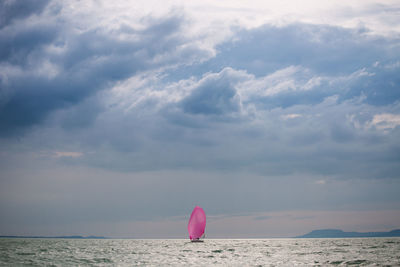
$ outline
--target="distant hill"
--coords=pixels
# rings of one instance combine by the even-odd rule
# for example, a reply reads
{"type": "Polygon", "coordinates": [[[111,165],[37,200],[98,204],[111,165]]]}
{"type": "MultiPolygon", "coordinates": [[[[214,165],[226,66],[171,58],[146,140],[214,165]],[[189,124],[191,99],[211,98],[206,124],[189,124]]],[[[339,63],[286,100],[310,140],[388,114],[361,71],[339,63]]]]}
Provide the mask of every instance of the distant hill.
{"type": "Polygon", "coordinates": [[[73,236],[0,236],[0,238],[54,238],[71,239],[105,239],[108,237],[98,236],[83,236],[75,235],[73,236]]]}
{"type": "Polygon", "coordinates": [[[360,237],[400,237],[400,229],[396,229],[388,232],[345,232],[341,230],[337,229],[323,229],[321,230],[314,230],[311,232],[304,235],[298,236],[295,238],[344,238],[349,237],[347,238],[360,237]]]}

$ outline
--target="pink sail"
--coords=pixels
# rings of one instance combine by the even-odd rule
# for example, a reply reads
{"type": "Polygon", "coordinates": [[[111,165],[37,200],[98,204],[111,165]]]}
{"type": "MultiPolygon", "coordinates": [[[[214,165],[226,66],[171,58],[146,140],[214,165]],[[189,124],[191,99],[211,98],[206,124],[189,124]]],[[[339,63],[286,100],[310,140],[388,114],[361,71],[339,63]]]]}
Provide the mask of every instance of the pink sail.
{"type": "Polygon", "coordinates": [[[204,211],[201,207],[197,206],[193,209],[193,210],[190,217],[188,225],[188,229],[190,240],[193,240],[198,239],[204,234],[206,223],[206,216],[204,211]]]}

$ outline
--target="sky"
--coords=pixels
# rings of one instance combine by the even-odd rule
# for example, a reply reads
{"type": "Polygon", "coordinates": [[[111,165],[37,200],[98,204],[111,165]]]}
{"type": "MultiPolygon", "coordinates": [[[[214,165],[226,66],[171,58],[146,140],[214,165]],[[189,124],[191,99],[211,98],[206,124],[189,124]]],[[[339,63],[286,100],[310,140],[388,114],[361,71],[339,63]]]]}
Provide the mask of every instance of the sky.
{"type": "Polygon", "coordinates": [[[45,0],[5,0],[0,2],[0,235],[94,235],[136,238],[187,238],[187,222],[193,208],[200,204],[207,214],[206,236],[212,238],[292,237],[317,229],[333,228],[348,231],[385,231],[400,228],[400,4],[397,0],[280,1],[142,0],[75,0],[67,1],[45,0]]]}

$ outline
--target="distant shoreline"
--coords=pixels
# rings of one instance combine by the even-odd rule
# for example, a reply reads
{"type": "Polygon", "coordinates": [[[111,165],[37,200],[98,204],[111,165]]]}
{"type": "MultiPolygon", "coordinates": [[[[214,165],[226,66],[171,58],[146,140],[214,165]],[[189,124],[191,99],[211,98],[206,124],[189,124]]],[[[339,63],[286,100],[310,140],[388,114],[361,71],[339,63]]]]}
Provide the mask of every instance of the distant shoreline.
{"type": "MultiPolygon", "coordinates": [[[[342,230],[338,229],[322,229],[318,230],[314,230],[306,234],[298,236],[292,237],[282,237],[280,238],[347,238],[368,237],[372,238],[377,237],[400,237],[400,229],[396,229],[386,232],[346,232],[342,230]]],[[[113,237],[97,236],[83,236],[79,235],[61,236],[29,236],[7,235],[0,235],[0,239],[3,238],[9,238],[20,239],[24,238],[39,239],[114,239],[113,237]]],[[[181,239],[187,239],[185,238],[144,238],[120,237],[116,239],[181,239]]],[[[276,237],[271,238],[265,237],[260,238],[263,239],[279,239],[280,237],[276,237]]],[[[245,238],[230,238],[233,239],[260,239],[258,238],[245,238]]],[[[229,238],[208,238],[211,239],[231,239],[229,238]]]]}
{"type": "Polygon", "coordinates": [[[52,239],[108,239],[108,237],[98,236],[81,236],[77,235],[69,236],[26,236],[6,235],[2,235],[0,238],[32,238],[41,239],[39,238],[47,239],[45,238],[52,239]]]}
{"type": "Polygon", "coordinates": [[[400,229],[396,229],[391,231],[385,232],[345,232],[339,229],[323,229],[319,230],[314,230],[304,235],[298,236],[294,238],[346,238],[367,237],[400,237],[400,229]]]}

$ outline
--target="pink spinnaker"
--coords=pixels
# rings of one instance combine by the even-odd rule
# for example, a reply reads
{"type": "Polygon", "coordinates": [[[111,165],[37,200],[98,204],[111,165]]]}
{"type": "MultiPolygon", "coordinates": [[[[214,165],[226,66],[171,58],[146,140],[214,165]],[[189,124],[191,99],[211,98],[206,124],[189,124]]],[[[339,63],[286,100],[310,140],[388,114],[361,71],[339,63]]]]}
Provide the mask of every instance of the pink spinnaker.
{"type": "Polygon", "coordinates": [[[201,207],[197,206],[193,209],[193,210],[190,217],[188,225],[188,229],[189,235],[190,240],[198,239],[204,234],[206,223],[206,216],[204,211],[201,207]]]}

